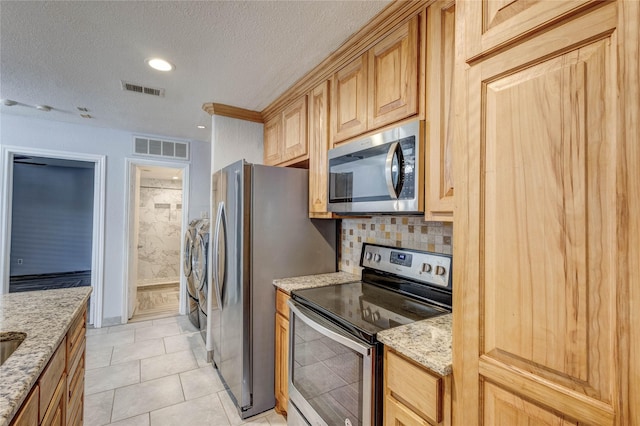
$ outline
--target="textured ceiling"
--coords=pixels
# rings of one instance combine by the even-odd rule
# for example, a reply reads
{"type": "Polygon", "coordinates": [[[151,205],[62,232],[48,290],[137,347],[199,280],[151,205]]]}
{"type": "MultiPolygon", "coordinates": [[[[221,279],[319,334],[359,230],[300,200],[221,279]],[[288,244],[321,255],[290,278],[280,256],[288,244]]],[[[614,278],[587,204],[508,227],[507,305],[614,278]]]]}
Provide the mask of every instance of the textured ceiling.
{"type": "Polygon", "coordinates": [[[210,140],[210,117],[201,108],[203,103],[214,102],[260,111],[307,72],[320,62],[387,5],[388,1],[11,1],[1,0],[0,5],[0,98],[18,101],[16,106],[0,105],[0,113],[25,115],[48,119],[101,126],[139,133],[206,141],[210,140]],[[122,91],[120,80],[166,90],[163,98],[122,91]],[[176,65],[174,72],[164,73],[150,69],[144,59],[159,55],[176,65]],[[77,107],[86,107],[94,119],[81,119],[77,107]],[[54,109],[48,112],[38,111],[34,105],[50,105],[54,109]],[[197,129],[196,125],[205,125],[207,129],[197,129]]]}

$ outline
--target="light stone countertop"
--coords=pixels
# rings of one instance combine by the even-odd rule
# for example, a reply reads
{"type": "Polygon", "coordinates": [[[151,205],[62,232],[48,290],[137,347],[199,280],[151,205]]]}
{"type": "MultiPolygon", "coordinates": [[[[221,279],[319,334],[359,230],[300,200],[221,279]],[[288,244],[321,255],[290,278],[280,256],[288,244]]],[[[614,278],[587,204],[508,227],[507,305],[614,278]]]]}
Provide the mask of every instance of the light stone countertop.
{"type": "Polygon", "coordinates": [[[448,314],[382,331],[376,335],[379,341],[403,355],[442,376],[446,376],[452,373],[452,314],[448,314]]]}
{"type": "Polygon", "coordinates": [[[290,295],[292,291],[308,288],[311,288],[327,286],[359,281],[360,281],[361,276],[341,271],[339,272],[293,277],[289,278],[277,279],[273,280],[273,285],[290,295]]]}
{"type": "Polygon", "coordinates": [[[86,304],[91,292],[91,287],[76,287],[76,288],[13,293],[0,295],[0,332],[23,332],[27,334],[26,338],[11,356],[0,367],[0,426],[6,426],[15,415],[70,327],[72,321],[81,311],[86,304]]]}

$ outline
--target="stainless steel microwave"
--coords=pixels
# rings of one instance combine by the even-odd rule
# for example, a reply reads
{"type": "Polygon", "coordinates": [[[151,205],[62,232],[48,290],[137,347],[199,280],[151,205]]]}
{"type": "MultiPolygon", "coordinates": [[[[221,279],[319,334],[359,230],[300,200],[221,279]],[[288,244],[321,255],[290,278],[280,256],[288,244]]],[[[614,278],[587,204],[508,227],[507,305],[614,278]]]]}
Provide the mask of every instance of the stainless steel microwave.
{"type": "Polygon", "coordinates": [[[391,214],[416,214],[424,212],[423,189],[422,181],[424,176],[423,158],[424,121],[414,121],[380,133],[342,145],[328,151],[328,211],[344,214],[380,213],[391,214]]]}

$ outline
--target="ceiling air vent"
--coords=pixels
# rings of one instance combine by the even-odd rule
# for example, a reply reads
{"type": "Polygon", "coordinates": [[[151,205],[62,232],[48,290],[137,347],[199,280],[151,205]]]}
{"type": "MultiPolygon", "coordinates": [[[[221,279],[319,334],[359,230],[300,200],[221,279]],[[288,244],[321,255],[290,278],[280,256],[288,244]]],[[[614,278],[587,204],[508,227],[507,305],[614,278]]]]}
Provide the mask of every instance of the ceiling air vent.
{"type": "Polygon", "coordinates": [[[185,160],[189,160],[189,146],[188,142],[170,141],[136,136],[134,139],[134,153],[140,155],[185,160]]]}
{"type": "Polygon", "coordinates": [[[144,94],[161,97],[164,97],[165,90],[163,89],[148,87],[132,83],[124,81],[121,81],[122,88],[123,90],[137,93],[144,94]]]}

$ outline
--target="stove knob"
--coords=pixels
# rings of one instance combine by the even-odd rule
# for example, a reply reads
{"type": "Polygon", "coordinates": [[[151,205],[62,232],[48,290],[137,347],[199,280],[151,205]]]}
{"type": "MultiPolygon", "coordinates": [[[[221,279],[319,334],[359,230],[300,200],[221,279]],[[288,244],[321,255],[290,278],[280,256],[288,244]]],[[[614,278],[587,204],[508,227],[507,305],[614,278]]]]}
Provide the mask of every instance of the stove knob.
{"type": "Polygon", "coordinates": [[[375,254],[374,257],[374,261],[376,262],[380,262],[381,259],[381,255],[379,254],[375,254]]]}
{"type": "Polygon", "coordinates": [[[428,273],[432,271],[432,266],[428,263],[423,263],[422,266],[422,272],[428,273]]]}
{"type": "Polygon", "coordinates": [[[376,322],[380,319],[380,313],[377,311],[372,314],[372,319],[375,323],[376,322]]]}
{"type": "Polygon", "coordinates": [[[364,308],[362,313],[365,318],[369,318],[371,315],[371,311],[369,307],[365,307],[367,308],[364,308]]]}
{"type": "Polygon", "coordinates": [[[444,267],[442,266],[437,266],[435,272],[436,275],[444,275],[446,271],[444,267]]]}
{"type": "Polygon", "coordinates": [[[370,261],[372,258],[372,253],[370,252],[366,252],[365,255],[365,260],[370,261]]]}

